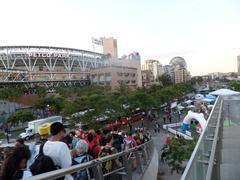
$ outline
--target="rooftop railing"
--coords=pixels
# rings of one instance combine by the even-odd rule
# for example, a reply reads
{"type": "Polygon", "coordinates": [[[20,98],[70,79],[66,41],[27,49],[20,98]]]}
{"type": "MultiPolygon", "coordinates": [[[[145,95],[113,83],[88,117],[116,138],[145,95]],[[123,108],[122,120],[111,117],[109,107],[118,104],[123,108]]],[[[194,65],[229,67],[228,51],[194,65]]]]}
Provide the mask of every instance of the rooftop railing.
{"type": "Polygon", "coordinates": [[[153,156],[154,147],[153,140],[151,140],[139,146],[138,146],[122,152],[111,155],[101,158],[96,159],[83,164],[75,165],[69,168],[60,169],[55,171],[53,171],[28,178],[27,180],[43,180],[54,179],[66,176],[67,175],[75,173],[85,169],[91,169],[93,175],[92,179],[97,180],[104,180],[106,176],[107,177],[112,176],[120,176],[125,180],[140,180],[144,174],[153,156]],[[121,161],[123,166],[119,167],[112,168],[112,170],[106,173],[103,173],[102,169],[102,165],[104,162],[117,160],[117,159],[121,161]]]}
{"type": "Polygon", "coordinates": [[[215,167],[216,162],[215,159],[217,151],[217,144],[219,137],[219,132],[221,117],[223,100],[222,99],[218,97],[216,101],[209,117],[207,121],[207,123],[206,127],[202,133],[193,152],[185,170],[181,178],[181,180],[208,180],[212,179],[213,175],[217,180],[216,175],[216,165],[215,167]]]}

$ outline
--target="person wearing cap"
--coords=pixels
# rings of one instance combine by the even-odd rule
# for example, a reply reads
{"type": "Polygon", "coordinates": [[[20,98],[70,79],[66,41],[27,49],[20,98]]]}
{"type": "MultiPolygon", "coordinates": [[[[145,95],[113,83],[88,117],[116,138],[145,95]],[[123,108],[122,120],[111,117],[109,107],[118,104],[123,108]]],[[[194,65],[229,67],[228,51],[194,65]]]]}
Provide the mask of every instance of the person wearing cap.
{"type": "MultiPolygon", "coordinates": [[[[50,130],[51,136],[48,141],[44,144],[43,149],[44,156],[45,155],[51,157],[51,158],[55,164],[57,166],[61,168],[66,168],[71,167],[72,163],[71,153],[70,152],[67,145],[63,142],[60,141],[65,135],[66,132],[64,127],[62,123],[58,122],[54,122],[50,127],[50,130]]],[[[67,180],[71,180],[74,178],[70,175],[66,175],[65,178],[67,180]]]]}
{"type": "Polygon", "coordinates": [[[48,139],[48,138],[50,131],[50,125],[51,127],[50,123],[45,123],[43,124],[38,126],[38,132],[40,136],[39,142],[38,140],[36,143],[36,144],[40,144],[45,143],[48,139]]]}
{"type": "Polygon", "coordinates": [[[48,137],[50,132],[50,125],[51,127],[50,123],[45,123],[38,126],[38,132],[40,136],[39,140],[38,140],[34,143],[29,144],[28,146],[31,153],[31,156],[27,163],[27,167],[29,170],[29,168],[35,160],[36,157],[39,153],[40,146],[41,144],[46,142],[48,141],[48,137]]]}

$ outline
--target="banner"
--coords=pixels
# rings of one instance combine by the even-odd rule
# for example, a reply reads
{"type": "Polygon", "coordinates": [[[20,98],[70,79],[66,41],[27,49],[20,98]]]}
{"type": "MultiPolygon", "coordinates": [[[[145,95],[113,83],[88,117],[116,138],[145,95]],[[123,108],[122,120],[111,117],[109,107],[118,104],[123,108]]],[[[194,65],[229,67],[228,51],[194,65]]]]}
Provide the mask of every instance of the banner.
{"type": "Polygon", "coordinates": [[[102,39],[101,38],[97,39],[99,38],[93,38],[92,36],[92,43],[98,45],[103,45],[102,39]]]}

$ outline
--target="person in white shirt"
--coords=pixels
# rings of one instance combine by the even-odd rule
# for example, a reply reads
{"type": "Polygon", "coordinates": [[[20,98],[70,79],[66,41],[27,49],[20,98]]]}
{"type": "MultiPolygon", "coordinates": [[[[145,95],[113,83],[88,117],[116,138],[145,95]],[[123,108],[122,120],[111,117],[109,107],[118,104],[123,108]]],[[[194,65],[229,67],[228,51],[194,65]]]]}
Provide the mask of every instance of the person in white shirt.
{"type": "MultiPolygon", "coordinates": [[[[50,128],[51,136],[48,141],[44,144],[43,149],[43,153],[51,158],[55,164],[57,166],[60,168],[66,168],[71,167],[72,163],[72,158],[70,152],[67,145],[59,140],[65,136],[65,134],[66,132],[62,123],[58,122],[54,123],[53,123],[50,128]]],[[[65,178],[67,180],[73,180],[73,177],[70,175],[66,175],[65,178]]]]}

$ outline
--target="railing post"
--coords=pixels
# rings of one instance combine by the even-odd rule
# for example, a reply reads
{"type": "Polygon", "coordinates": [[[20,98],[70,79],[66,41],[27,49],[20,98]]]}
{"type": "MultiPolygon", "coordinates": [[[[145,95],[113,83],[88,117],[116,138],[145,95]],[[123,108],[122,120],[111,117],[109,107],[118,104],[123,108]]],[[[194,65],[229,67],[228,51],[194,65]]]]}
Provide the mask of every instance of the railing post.
{"type": "Polygon", "coordinates": [[[141,158],[139,153],[137,149],[135,153],[137,165],[138,167],[137,168],[137,172],[141,174],[143,172],[141,160],[140,158],[141,158]]]}
{"type": "Polygon", "coordinates": [[[143,146],[142,150],[143,158],[144,165],[147,165],[147,157],[146,146],[143,146]]]}
{"type": "Polygon", "coordinates": [[[126,153],[125,155],[124,153],[123,160],[123,165],[125,169],[126,175],[126,179],[128,180],[132,180],[132,160],[130,157],[128,160],[128,154],[130,153],[126,153]]]}
{"type": "Polygon", "coordinates": [[[101,164],[99,164],[97,165],[93,167],[92,167],[94,178],[94,180],[104,180],[103,172],[102,171],[101,164]]]}

